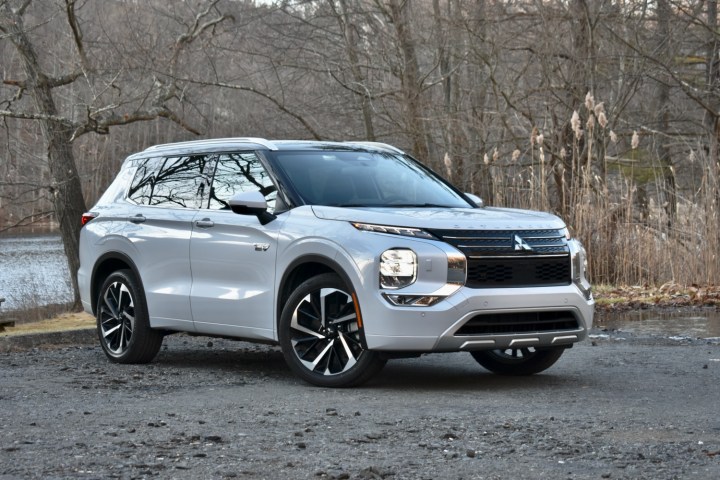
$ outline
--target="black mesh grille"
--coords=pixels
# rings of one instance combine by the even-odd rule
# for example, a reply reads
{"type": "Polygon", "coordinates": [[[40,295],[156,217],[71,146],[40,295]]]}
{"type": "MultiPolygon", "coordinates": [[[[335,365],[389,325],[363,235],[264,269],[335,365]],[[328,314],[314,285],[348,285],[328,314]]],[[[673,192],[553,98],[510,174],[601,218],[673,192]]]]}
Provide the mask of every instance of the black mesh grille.
{"type": "Polygon", "coordinates": [[[527,257],[504,258],[500,259],[494,258],[470,259],[468,263],[468,270],[466,286],[472,288],[517,287],[540,286],[557,286],[570,284],[571,278],[570,256],[556,257],[527,257]]]}
{"type": "Polygon", "coordinates": [[[433,234],[462,251],[468,259],[468,273],[466,286],[472,288],[515,287],[554,286],[567,285],[571,283],[571,263],[567,240],[562,230],[544,230],[500,231],[494,230],[430,230],[433,234]]]}
{"type": "Polygon", "coordinates": [[[530,312],[495,314],[475,315],[454,334],[458,336],[521,333],[537,333],[568,330],[577,330],[579,326],[577,320],[571,313],[562,311],[556,312],[530,312]]]}

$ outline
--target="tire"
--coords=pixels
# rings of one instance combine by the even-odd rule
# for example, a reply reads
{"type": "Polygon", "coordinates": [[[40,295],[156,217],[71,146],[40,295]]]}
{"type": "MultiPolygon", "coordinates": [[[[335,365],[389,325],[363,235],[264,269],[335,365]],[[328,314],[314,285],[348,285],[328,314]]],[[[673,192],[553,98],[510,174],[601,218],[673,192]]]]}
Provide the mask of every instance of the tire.
{"type": "Polygon", "coordinates": [[[104,352],[111,361],[124,364],[141,363],[147,363],[153,360],[160,349],[163,338],[163,333],[150,329],[145,296],[134,275],[130,270],[118,270],[110,275],[104,282],[101,288],[97,303],[96,315],[98,336],[104,352]]]}
{"type": "Polygon", "coordinates": [[[556,363],[563,353],[565,349],[564,347],[559,347],[543,349],[536,349],[532,347],[524,348],[511,348],[486,351],[476,351],[470,352],[473,357],[481,366],[494,373],[502,375],[515,376],[523,376],[535,374],[544,371],[556,363]]]}
{"type": "Polygon", "coordinates": [[[366,349],[363,332],[358,320],[357,313],[359,309],[352,293],[346,286],[339,276],[333,273],[317,275],[299,285],[291,294],[283,309],[279,323],[279,340],[285,360],[292,371],[305,381],[314,385],[324,387],[349,387],[358,385],[366,381],[380,371],[386,362],[378,353],[366,349]]]}

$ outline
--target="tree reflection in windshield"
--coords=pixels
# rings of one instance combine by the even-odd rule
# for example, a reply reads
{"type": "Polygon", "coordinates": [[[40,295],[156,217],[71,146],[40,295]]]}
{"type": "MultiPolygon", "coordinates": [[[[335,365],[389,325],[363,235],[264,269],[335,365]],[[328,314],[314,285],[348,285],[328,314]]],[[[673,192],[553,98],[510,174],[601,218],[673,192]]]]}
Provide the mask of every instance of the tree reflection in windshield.
{"type": "Polygon", "coordinates": [[[469,204],[447,184],[436,175],[408,157],[393,154],[351,151],[302,152],[280,151],[272,154],[282,168],[290,182],[306,204],[352,207],[428,207],[469,208],[469,204]]]}

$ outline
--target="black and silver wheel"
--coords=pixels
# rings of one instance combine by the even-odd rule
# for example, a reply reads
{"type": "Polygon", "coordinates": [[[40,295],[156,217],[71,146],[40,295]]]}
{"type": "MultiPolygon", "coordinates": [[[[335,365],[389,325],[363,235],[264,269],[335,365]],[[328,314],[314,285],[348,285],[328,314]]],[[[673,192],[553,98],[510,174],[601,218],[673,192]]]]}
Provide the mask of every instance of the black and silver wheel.
{"type": "Polygon", "coordinates": [[[491,372],[502,375],[518,376],[531,375],[544,371],[558,361],[565,349],[562,347],[539,349],[532,347],[514,348],[500,349],[485,351],[474,351],[470,353],[478,363],[491,372]]]}
{"type": "Polygon", "coordinates": [[[144,294],[131,271],[127,270],[120,270],[111,274],[105,281],[101,287],[96,308],[97,328],[99,339],[102,347],[107,356],[113,361],[119,363],[146,363],[151,361],[157,354],[161,346],[163,337],[162,333],[150,329],[144,294]]]}
{"type": "Polygon", "coordinates": [[[382,368],[386,362],[377,353],[364,348],[362,322],[359,316],[359,306],[350,291],[336,274],[322,274],[305,281],[291,294],[283,309],[279,324],[279,339],[285,359],[291,369],[304,380],[315,385],[326,387],[349,387],[365,382],[382,368]]]}

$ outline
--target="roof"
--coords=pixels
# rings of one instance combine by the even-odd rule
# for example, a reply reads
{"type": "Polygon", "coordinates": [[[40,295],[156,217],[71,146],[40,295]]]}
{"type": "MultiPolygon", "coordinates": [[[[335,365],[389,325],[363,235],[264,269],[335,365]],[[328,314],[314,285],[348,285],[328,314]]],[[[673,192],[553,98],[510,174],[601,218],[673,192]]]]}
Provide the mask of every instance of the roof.
{"type": "Polygon", "coordinates": [[[338,149],[372,151],[403,154],[403,151],[391,145],[377,142],[352,141],[344,142],[314,141],[300,140],[270,140],[254,137],[239,137],[235,138],[226,138],[208,139],[155,145],[132,155],[128,159],[144,158],[167,155],[178,154],[206,153],[226,151],[236,149],[268,150],[272,151],[285,150],[334,150],[338,149]]]}

